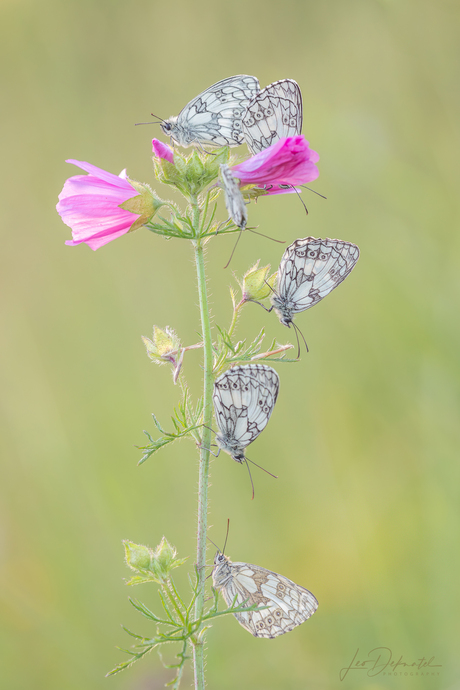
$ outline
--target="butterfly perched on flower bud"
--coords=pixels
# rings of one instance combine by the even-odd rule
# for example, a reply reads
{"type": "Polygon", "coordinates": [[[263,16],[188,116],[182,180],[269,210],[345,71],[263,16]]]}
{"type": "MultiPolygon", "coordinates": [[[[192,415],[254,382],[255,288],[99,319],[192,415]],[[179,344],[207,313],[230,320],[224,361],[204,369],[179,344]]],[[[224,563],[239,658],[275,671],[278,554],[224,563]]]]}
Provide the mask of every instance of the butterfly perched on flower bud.
{"type": "Polygon", "coordinates": [[[187,104],[178,115],[162,121],[161,126],[164,133],[172,138],[179,145],[185,147],[193,145],[227,146],[234,147],[244,143],[242,131],[242,119],[250,100],[261,90],[257,78],[247,75],[237,75],[220,81],[206,89],[187,104]]]}

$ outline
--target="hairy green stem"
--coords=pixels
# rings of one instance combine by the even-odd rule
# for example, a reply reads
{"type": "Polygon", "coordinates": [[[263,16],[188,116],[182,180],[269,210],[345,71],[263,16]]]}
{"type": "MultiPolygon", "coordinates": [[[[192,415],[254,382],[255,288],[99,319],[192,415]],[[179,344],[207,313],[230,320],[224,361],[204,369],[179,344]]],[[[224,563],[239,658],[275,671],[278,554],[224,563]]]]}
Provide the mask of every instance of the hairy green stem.
{"type": "MultiPolygon", "coordinates": [[[[213,363],[211,330],[207,292],[204,258],[204,248],[201,240],[197,238],[194,242],[201,321],[204,356],[203,370],[204,376],[204,386],[203,429],[199,465],[198,512],[197,535],[197,564],[199,583],[195,606],[195,619],[201,619],[204,610],[206,549],[208,507],[208,494],[209,468],[211,436],[210,427],[212,423],[212,400],[213,384],[212,367],[213,363]]],[[[199,635],[202,625],[197,631],[193,646],[195,690],[204,690],[205,686],[204,673],[204,639],[199,635]]],[[[196,230],[199,225],[199,210],[196,202],[193,206],[193,223],[196,230]]]]}

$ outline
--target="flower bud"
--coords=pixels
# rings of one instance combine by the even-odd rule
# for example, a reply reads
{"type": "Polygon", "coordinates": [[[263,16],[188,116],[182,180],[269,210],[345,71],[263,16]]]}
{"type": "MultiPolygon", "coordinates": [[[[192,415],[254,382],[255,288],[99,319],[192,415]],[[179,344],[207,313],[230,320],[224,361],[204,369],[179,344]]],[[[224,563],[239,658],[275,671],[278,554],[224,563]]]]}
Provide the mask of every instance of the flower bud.
{"type": "Polygon", "coordinates": [[[125,539],[123,542],[125,549],[125,559],[128,566],[133,570],[150,570],[154,554],[152,550],[145,546],[136,544],[125,539]]]}
{"type": "Polygon", "coordinates": [[[250,300],[260,301],[268,297],[274,288],[276,281],[277,273],[272,274],[269,278],[267,277],[270,269],[270,265],[259,268],[259,260],[244,275],[241,283],[242,297],[242,302],[246,302],[250,300]]]}
{"type": "Polygon", "coordinates": [[[181,155],[175,149],[172,163],[170,153],[165,149],[166,145],[154,140],[153,148],[155,155],[153,159],[155,172],[157,179],[166,184],[174,185],[186,196],[197,195],[201,192],[218,177],[220,164],[229,162],[229,147],[224,147],[211,155],[195,150],[187,156],[181,155]]]}
{"type": "Polygon", "coordinates": [[[168,327],[164,330],[154,325],[153,332],[153,340],[142,335],[142,339],[146,347],[148,357],[152,360],[160,364],[168,362],[176,366],[176,361],[179,350],[181,346],[179,339],[173,330],[168,327]]]}
{"type": "Polygon", "coordinates": [[[160,583],[163,582],[169,578],[171,570],[183,564],[188,558],[180,559],[176,559],[177,552],[175,548],[170,544],[164,536],[163,537],[160,543],[156,548],[153,556],[151,569],[157,579],[160,583]]]}

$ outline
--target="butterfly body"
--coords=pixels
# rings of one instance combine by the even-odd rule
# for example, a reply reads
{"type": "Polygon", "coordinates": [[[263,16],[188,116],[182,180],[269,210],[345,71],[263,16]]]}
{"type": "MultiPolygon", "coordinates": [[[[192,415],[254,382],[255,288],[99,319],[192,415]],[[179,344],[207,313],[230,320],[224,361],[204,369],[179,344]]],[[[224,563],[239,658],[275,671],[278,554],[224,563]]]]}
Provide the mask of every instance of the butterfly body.
{"type": "Polygon", "coordinates": [[[242,230],[244,230],[247,224],[248,218],[247,208],[240,190],[239,183],[233,176],[227,164],[221,164],[220,166],[222,185],[225,197],[225,204],[230,217],[237,226],[242,230]]]}
{"type": "Polygon", "coordinates": [[[278,270],[277,283],[277,292],[271,295],[271,301],[275,312],[283,325],[290,327],[295,315],[313,306],[319,302],[341,283],[351,272],[359,258],[359,248],[354,244],[335,239],[325,239],[308,237],[303,239],[298,239],[285,250],[278,270]]]}
{"type": "Polygon", "coordinates": [[[230,559],[218,551],[215,557],[212,575],[214,587],[220,591],[227,605],[246,606],[258,605],[268,607],[260,611],[243,612],[234,614],[240,624],[253,635],[257,637],[273,638],[290,631],[313,615],[318,606],[317,600],[310,591],[279,574],[256,565],[239,562],[232,563],[230,559]]]}
{"type": "Polygon", "coordinates": [[[279,377],[275,370],[265,365],[257,364],[235,366],[217,378],[214,385],[213,400],[216,420],[219,431],[216,437],[218,446],[230,455],[237,462],[241,463],[245,461],[245,448],[252,443],[265,427],[272,413],[279,392],[279,377]]]}
{"type": "Polygon", "coordinates": [[[254,96],[247,108],[242,121],[242,129],[245,140],[252,154],[256,154],[283,138],[297,135],[301,133],[303,117],[303,109],[301,92],[297,83],[291,79],[285,79],[270,84],[254,96]]]}
{"type": "Polygon", "coordinates": [[[232,147],[240,145],[244,141],[242,131],[242,119],[249,103],[253,97],[260,89],[259,82],[255,77],[247,75],[237,75],[218,82],[204,91],[187,104],[178,115],[165,120],[161,126],[163,132],[169,136],[179,145],[185,147],[193,145],[228,146],[232,147]]]}

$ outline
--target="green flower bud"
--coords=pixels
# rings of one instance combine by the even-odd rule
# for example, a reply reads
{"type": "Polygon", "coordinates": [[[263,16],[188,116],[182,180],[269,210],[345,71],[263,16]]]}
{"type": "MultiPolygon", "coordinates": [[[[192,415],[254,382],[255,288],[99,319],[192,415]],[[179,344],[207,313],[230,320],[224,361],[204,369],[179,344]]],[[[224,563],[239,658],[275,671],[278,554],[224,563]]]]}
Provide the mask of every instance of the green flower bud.
{"type": "Polygon", "coordinates": [[[130,184],[139,192],[138,196],[132,197],[118,206],[122,209],[141,215],[132,225],[128,232],[134,231],[149,221],[154,216],[158,209],[166,203],[154,194],[149,185],[137,182],[127,177],[130,184]]]}
{"type": "Polygon", "coordinates": [[[159,545],[157,546],[153,555],[151,570],[159,581],[162,582],[168,579],[171,570],[183,564],[188,559],[176,559],[177,551],[167,540],[164,535],[159,545]]]}
{"type": "Polygon", "coordinates": [[[136,544],[125,539],[123,542],[125,549],[125,559],[128,566],[134,571],[143,570],[150,570],[154,554],[152,550],[145,546],[136,544]]]}
{"type": "Polygon", "coordinates": [[[176,366],[177,355],[181,346],[180,341],[174,331],[168,327],[164,330],[154,325],[153,332],[153,340],[142,335],[142,339],[146,347],[147,354],[151,360],[161,364],[168,362],[176,366]]]}
{"type": "Polygon", "coordinates": [[[211,181],[217,178],[219,174],[221,164],[229,164],[230,154],[230,147],[224,147],[215,152],[214,156],[208,155],[204,163],[206,175],[211,181]]]}
{"type": "Polygon", "coordinates": [[[176,186],[181,192],[187,196],[199,194],[210,184],[218,178],[220,163],[227,163],[229,159],[229,147],[224,147],[212,155],[195,150],[189,156],[184,156],[174,151],[174,163],[156,155],[153,159],[155,174],[158,180],[164,183],[176,186]]]}
{"type": "Polygon", "coordinates": [[[171,162],[164,158],[153,157],[154,169],[157,179],[161,182],[182,188],[186,165],[185,159],[179,153],[175,152],[174,155],[174,162],[171,162]]]}
{"type": "Polygon", "coordinates": [[[259,260],[244,275],[241,283],[242,297],[242,302],[246,302],[250,300],[260,301],[268,297],[273,290],[276,283],[277,274],[275,273],[268,278],[268,274],[270,269],[270,265],[259,268],[259,260]]]}

